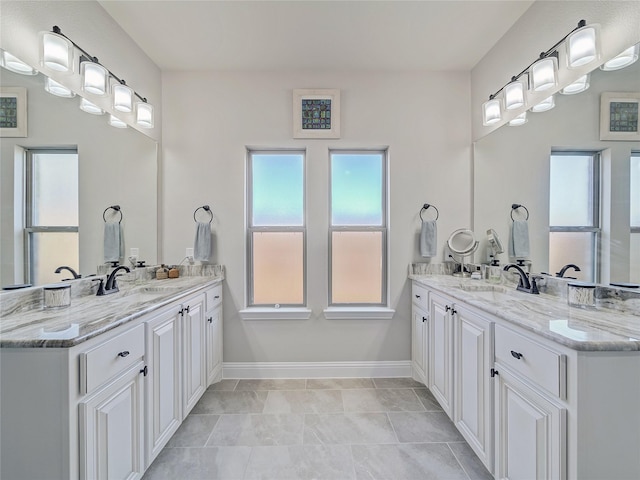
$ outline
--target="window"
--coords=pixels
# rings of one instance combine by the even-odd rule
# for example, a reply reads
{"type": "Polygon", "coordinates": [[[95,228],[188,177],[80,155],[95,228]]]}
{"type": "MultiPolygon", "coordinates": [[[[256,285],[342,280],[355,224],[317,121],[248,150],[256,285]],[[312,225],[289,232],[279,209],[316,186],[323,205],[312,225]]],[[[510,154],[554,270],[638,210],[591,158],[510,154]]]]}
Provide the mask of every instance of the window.
{"type": "Polygon", "coordinates": [[[32,149],[26,151],[26,177],[25,246],[26,256],[25,275],[29,283],[40,284],[58,281],[60,276],[53,274],[57,266],[66,265],[79,271],[79,241],[78,237],[79,211],[78,157],[77,150],[44,150],[32,149]]]}
{"type": "Polygon", "coordinates": [[[306,247],[305,194],[305,152],[295,151],[248,151],[248,162],[248,307],[301,307],[306,305],[306,290],[305,286],[306,270],[305,252],[306,247]]]}
{"type": "Polygon", "coordinates": [[[632,152],[630,159],[630,232],[631,236],[630,241],[630,281],[636,283],[640,283],[640,246],[640,152],[632,152]]]}
{"type": "Polygon", "coordinates": [[[552,152],[550,159],[550,181],[549,218],[550,223],[549,246],[549,273],[557,272],[565,265],[571,263],[578,265],[582,270],[576,274],[579,279],[593,282],[598,281],[598,245],[600,234],[599,184],[600,180],[599,154],[595,152],[552,152]]]}
{"type": "Polygon", "coordinates": [[[386,306],[387,300],[387,214],[386,207],[387,191],[386,170],[387,156],[385,151],[342,151],[332,150],[330,154],[330,198],[329,267],[330,271],[329,306],[386,306]]]}

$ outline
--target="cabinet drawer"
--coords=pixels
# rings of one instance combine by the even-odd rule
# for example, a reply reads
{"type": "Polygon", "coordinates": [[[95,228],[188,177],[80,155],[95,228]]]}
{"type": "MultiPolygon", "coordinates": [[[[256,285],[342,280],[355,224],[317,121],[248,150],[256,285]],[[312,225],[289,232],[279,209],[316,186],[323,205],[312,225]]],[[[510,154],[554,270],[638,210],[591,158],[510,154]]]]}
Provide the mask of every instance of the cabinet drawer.
{"type": "Polygon", "coordinates": [[[92,349],[80,354],[80,390],[82,394],[90,392],[140,360],[144,355],[145,344],[144,339],[144,325],[139,325],[106,341],[92,349]]]}
{"type": "Polygon", "coordinates": [[[206,291],[206,311],[210,310],[222,301],[222,284],[220,284],[211,288],[206,291]]]}
{"type": "Polygon", "coordinates": [[[563,399],[566,398],[566,356],[550,349],[532,340],[499,325],[495,326],[495,361],[507,366],[526,377],[529,381],[535,383],[554,395],[563,399]]]}
{"type": "Polygon", "coordinates": [[[412,299],[413,303],[424,311],[428,311],[428,293],[427,289],[423,286],[414,282],[412,284],[412,299]]]}

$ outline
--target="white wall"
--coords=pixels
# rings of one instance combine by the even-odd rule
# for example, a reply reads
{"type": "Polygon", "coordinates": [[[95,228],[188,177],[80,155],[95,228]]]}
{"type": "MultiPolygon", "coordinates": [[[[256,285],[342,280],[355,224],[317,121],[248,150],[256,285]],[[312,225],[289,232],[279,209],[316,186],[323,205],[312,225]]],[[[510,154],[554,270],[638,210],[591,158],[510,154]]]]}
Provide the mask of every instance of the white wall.
{"type": "MultiPolygon", "coordinates": [[[[509,119],[521,113],[526,107],[513,111],[510,117],[504,116],[503,121],[489,127],[482,126],[481,105],[488,100],[489,95],[494,93],[539,56],[540,52],[546,51],[575,27],[582,18],[589,24],[601,24],[601,63],[619,53],[629,46],[640,41],[640,1],[615,1],[536,1],[480,62],[471,71],[471,102],[472,136],[475,141],[497,129],[509,119]]],[[[565,68],[560,70],[558,90],[580,76],[582,72],[578,70],[570,71],[565,68]]],[[[565,61],[563,44],[559,49],[561,63],[565,61]]],[[[537,95],[543,97],[553,93],[553,89],[537,95]]]]}
{"type": "Polygon", "coordinates": [[[224,312],[224,357],[226,362],[279,361],[383,361],[410,359],[410,303],[407,264],[421,260],[417,250],[418,214],[423,202],[433,203],[439,210],[439,258],[432,260],[440,263],[445,240],[454,229],[470,226],[470,146],[469,75],[465,73],[317,73],[305,72],[186,73],[163,73],[163,212],[164,262],[177,263],[184,257],[186,247],[192,246],[195,230],[192,212],[201,205],[210,204],[215,215],[214,228],[216,237],[214,262],[226,265],[224,312]],[[308,244],[307,249],[308,305],[314,312],[308,321],[242,321],[237,312],[245,306],[245,147],[306,147],[307,155],[308,244]],[[397,310],[393,320],[328,321],[321,315],[327,299],[328,148],[390,146],[390,305],[397,310]],[[292,90],[296,88],[340,88],[342,97],[342,138],[338,140],[292,140],[292,90]]]}

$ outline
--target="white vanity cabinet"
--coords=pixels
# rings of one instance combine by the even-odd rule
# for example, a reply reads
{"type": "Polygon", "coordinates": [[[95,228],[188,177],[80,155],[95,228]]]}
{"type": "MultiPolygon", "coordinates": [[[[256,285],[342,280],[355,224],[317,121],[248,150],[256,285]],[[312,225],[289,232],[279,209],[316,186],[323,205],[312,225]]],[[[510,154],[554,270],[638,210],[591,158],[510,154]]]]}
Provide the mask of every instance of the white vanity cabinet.
{"type": "Polygon", "coordinates": [[[207,386],[222,380],[223,328],[222,291],[222,285],[220,284],[206,291],[206,306],[207,310],[205,316],[206,321],[205,325],[206,333],[206,370],[207,386]]]}
{"type": "Polygon", "coordinates": [[[427,385],[431,392],[438,401],[447,415],[452,416],[453,382],[453,324],[452,317],[453,301],[446,296],[430,291],[429,298],[428,349],[428,381],[427,385]]]}
{"type": "Polygon", "coordinates": [[[429,315],[428,310],[428,293],[427,289],[413,281],[412,288],[412,375],[414,379],[427,385],[427,362],[428,324],[429,315]]]}
{"type": "Polygon", "coordinates": [[[205,295],[201,293],[186,299],[182,301],[181,312],[182,317],[183,353],[183,377],[182,418],[185,418],[195,405],[206,389],[206,360],[205,341],[206,337],[205,328],[205,295]]]}

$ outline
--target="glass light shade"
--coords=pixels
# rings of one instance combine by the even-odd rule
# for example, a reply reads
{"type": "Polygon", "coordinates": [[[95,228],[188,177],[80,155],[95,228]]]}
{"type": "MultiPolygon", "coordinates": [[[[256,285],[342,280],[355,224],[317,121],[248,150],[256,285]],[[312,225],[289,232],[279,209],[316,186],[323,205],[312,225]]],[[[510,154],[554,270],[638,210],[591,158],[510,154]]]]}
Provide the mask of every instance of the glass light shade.
{"type": "Polygon", "coordinates": [[[483,116],[483,126],[489,126],[495,124],[501,120],[501,105],[499,99],[491,99],[483,104],[482,108],[483,116]]]}
{"type": "Polygon", "coordinates": [[[108,71],[102,65],[88,61],[81,62],[82,89],[87,92],[97,95],[103,96],[107,93],[108,83],[108,71]]]}
{"type": "Polygon", "coordinates": [[[531,68],[531,73],[532,89],[535,91],[543,91],[553,87],[557,84],[557,59],[554,57],[549,57],[536,61],[531,68]]]}
{"type": "Polygon", "coordinates": [[[561,94],[568,95],[580,93],[587,90],[590,85],[590,74],[586,74],[575,81],[569,85],[563,88],[560,92],[561,94]]]}
{"type": "Polygon", "coordinates": [[[0,65],[5,68],[15,73],[26,75],[36,75],[38,72],[34,69],[17,58],[8,52],[2,50],[0,58],[0,65]]]}
{"type": "Polygon", "coordinates": [[[527,123],[527,113],[526,111],[509,121],[508,125],[511,126],[519,126],[524,124],[527,123]]]}
{"type": "Polygon", "coordinates": [[[626,67],[634,63],[638,60],[640,51],[640,43],[639,43],[625,50],[612,59],[604,63],[599,69],[606,71],[611,71],[621,69],[626,67]]]}
{"type": "Polygon", "coordinates": [[[524,91],[524,84],[518,81],[514,81],[514,82],[507,84],[504,89],[505,95],[505,109],[510,110],[519,108],[523,106],[525,102],[524,91]]]}
{"type": "Polygon", "coordinates": [[[535,105],[531,108],[531,111],[537,113],[547,111],[553,108],[554,108],[555,104],[554,96],[553,95],[549,97],[548,97],[539,103],[535,105]]]}
{"type": "Polygon", "coordinates": [[[68,72],[72,71],[73,59],[73,45],[68,39],[58,34],[50,32],[46,32],[42,34],[42,50],[41,52],[42,64],[49,69],[61,72],[68,72]]]}
{"type": "Polygon", "coordinates": [[[112,115],[109,116],[108,124],[112,126],[118,128],[127,128],[127,124],[123,121],[112,115]]]}
{"type": "Polygon", "coordinates": [[[136,102],[136,123],[142,127],[147,128],[153,128],[154,124],[153,111],[153,106],[145,102],[136,102]]]}
{"type": "Polygon", "coordinates": [[[568,68],[574,68],[591,63],[598,58],[597,32],[596,27],[592,25],[588,25],[577,30],[570,34],[566,40],[567,56],[568,68]]]}
{"type": "Polygon", "coordinates": [[[75,97],[75,93],[68,88],[61,84],[55,81],[48,77],[46,77],[45,82],[45,91],[54,95],[65,98],[71,98],[75,97]]]}
{"type": "Polygon", "coordinates": [[[116,110],[127,113],[131,112],[133,108],[133,97],[134,93],[132,89],[126,85],[120,84],[115,84],[113,87],[113,106],[116,110]]]}
{"type": "Polygon", "coordinates": [[[101,108],[84,98],[82,98],[80,104],[80,109],[88,113],[96,115],[100,115],[104,114],[104,112],[101,108]]]}

